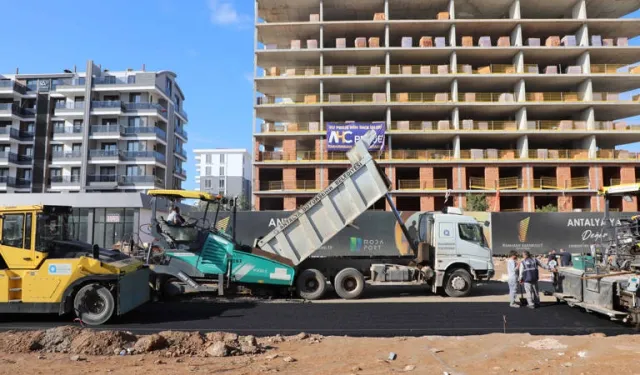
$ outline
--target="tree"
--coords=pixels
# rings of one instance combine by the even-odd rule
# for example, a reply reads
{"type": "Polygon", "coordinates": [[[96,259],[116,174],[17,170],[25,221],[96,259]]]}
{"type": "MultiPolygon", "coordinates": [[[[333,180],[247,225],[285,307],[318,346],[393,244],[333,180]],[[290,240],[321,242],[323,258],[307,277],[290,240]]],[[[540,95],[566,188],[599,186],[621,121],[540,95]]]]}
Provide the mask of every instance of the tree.
{"type": "Polygon", "coordinates": [[[246,196],[247,195],[240,195],[237,200],[236,202],[238,211],[250,211],[254,209],[252,205],[251,198],[246,196]]]}
{"type": "Polygon", "coordinates": [[[550,203],[544,206],[539,207],[541,206],[536,207],[536,212],[547,213],[554,212],[558,212],[558,207],[550,203]]]}
{"type": "Polygon", "coordinates": [[[484,212],[488,210],[489,206],[486,196],[483,194],[466,194],[466,210],[474,212],[484,212]]]}

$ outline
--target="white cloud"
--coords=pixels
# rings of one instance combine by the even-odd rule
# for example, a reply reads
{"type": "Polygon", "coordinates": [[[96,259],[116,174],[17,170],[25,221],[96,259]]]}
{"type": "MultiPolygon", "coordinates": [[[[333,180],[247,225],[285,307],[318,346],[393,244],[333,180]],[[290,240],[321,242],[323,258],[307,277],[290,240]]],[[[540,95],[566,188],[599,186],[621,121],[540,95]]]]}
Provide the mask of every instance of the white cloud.
{"type": "Polygon", "coordinates": [[[233,25],[242,24],[250,20],[249,16],[238,12],[235,7],[235,5],[232,0],[208,0],[209,9],[211,13],[210,18],[213,24],[226,26],[227,25],[233,25]]]}

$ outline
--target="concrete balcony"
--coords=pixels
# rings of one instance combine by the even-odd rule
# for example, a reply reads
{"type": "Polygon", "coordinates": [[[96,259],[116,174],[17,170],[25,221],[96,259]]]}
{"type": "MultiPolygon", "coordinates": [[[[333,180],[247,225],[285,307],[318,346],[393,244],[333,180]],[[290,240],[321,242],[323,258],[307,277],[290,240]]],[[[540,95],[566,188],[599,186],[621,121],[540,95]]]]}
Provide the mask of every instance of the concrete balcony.
{"type": "Polygon", "coordinates": [[[115,189],[118,184],[118,175],[87,175],[87,187],[94,189],[115,189]]]}
{"type": "Polygon", "coordinates": [[[188,160],[187,159],[187,153],[185,149],[183,148],[179,148],[181,149],[174,149],[174,154],[184,161],[188,160]]]}
{"type": "Polygon", "coordinates": [[[124,110],[123,103],[120,101],[91,101],[91,115],[118,115],[122,114],[124,110]]]}
{"type": "Polygon", "coordinates": [[[103,150],[96,149],[90,150],[89,157],[89,162],[100,162],[105,163],[103,162],[112,163],[120,161],[120,156],[121,150],[103,150]]]}
{"type": "Polygon", "coordinates": [[[175,134],[184,141],[188,141],[188,135],[187,131],[182,128],[176,128],[175,130],[175,134]]]}
{"type": "Polygon", "coordinates": [[[132,186],[132,187],[149,189],[158,188],[163,188],[165,184],[163,180],[157,176],[151,175],[131,176],[123,175],[118,178],[119,186],[132,186]]]}
{"type": "Polygon", "coordinates": [[[50,185],[52,189],[79,189],[81,180],[79,175],[70,175],[66,176],[54,176],[50,177],[50,185]]]}
{"type": "Polygon", "coordinates": [[[35,118],[35,108],[26,108],[20,107],[14,104],[6,103],[0,103],[0,119],[4,117],[9,118],[14,118],[22,120],[27,120],[35,118]]]}
{"type": "Polygon", "coordinates": [[[0,152],[0,165],[28,166],[32,164],[33,160],[31,156],[25,155],[19,155],[13,152],[8,152],[0,152]]]}
{"type": "Polygon", "coordinates": [[[175,176],[183,180],[186,180],[186,171],[185,169],[181,167],[175,166],[173,170],[174,177],[175,176]]]}
{"type": "Polygon", "coordinates": [[[185,110],[181,108],[175,111],[175,113],[180,117],[184,120],[182,121],[188,122],[188,116],[185,110]]]}
{"type": "Polygon", "coordinates": [[[53,140],[57,141],[72,140],[82,140],[84,135],[84,126],[69,126],[67,127],[54,127],[53,132],[53,140]]]}
{"type": "Polygon", "coordinates": [[[11,80],[6,80],[2,79],[4,80],[0,80],[0,94],[12,95],[16,93],[22,95],[26,94],[26,87],[23,85],[15,81],[11,80]]]}
{"type": "Polygon", "coordinates": [[[402,191],[418,191],[447,190],[448,186],[448,179],[435,179],[426,181],[416,180],[397,180],[397,190],[402,191]]]}

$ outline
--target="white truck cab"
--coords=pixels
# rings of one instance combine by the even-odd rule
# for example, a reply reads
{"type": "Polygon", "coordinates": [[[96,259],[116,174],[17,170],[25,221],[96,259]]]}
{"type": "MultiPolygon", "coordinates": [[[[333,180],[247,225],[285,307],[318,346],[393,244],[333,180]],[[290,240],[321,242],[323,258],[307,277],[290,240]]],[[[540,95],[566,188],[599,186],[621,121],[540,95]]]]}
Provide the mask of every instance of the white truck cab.
{"type": "Polygon", "coordinates": [[[474,280],[488,280],[494,276],[494,268],[491,250],[485,237],[482,224],[472,217],[464,215],[460,209],[449,207],[445,213],[425,213],[420,215],[418,256],[419,262],[432,268],[435,274],[431,285],[434,292],[442,288],[447,295],[454,297],[465,296],[469,294],[474,280]]]}

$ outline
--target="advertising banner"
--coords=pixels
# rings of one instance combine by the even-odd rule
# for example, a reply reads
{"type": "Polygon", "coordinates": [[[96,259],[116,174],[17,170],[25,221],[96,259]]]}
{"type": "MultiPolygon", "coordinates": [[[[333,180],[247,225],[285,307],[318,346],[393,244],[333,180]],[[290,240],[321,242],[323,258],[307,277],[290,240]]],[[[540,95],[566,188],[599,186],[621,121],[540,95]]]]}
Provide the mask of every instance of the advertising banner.
{"type": "MultiPolygon", "coordinates": [[[[582,253],[590,251],[588,247],[601,239],[606,239],[606,234],[601,230],[605,224],[603,213],[493,213],[491,221],[492,229],[493,253],[497,255],[507,255],[512,249],[519,252],[527,250],[534,254],[540,254],[547,253],[553,249],[558,250],[563,249],[572,253],[582,253]]],[[[610,219],[612,224],[616,223],[620,217],[631,217],[637,213],[612,213],[610,219]]]]}
{"type": "Polygon", "coordinates": [[[377,134],[376,141],[369,147],[369,151],[380,151],[384,150],[385,140],[386,122],[369,122],[343,123],[336,123],[326,122],[327,134],[327,151],[347,151],[353,147],[358,140],[370,130],[374,130],[377,134]]]}

